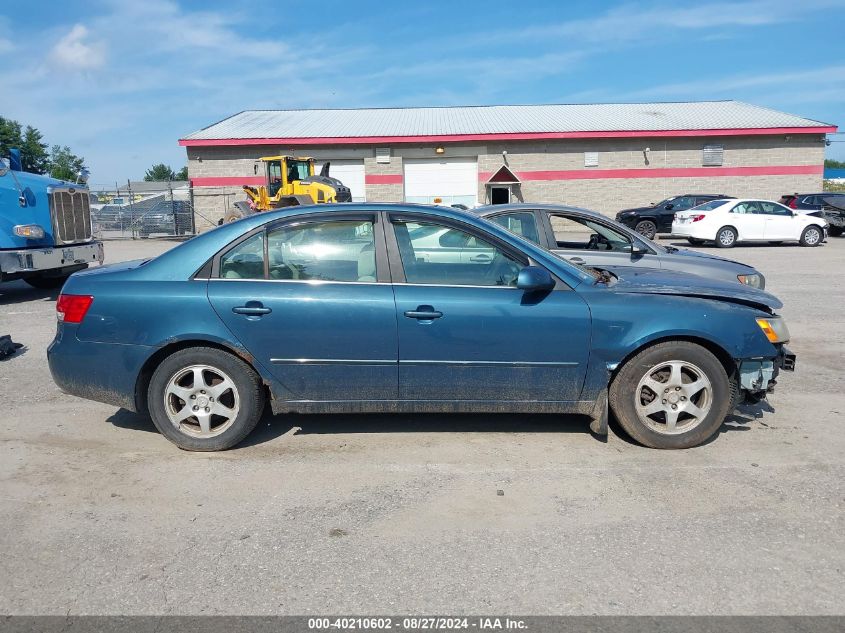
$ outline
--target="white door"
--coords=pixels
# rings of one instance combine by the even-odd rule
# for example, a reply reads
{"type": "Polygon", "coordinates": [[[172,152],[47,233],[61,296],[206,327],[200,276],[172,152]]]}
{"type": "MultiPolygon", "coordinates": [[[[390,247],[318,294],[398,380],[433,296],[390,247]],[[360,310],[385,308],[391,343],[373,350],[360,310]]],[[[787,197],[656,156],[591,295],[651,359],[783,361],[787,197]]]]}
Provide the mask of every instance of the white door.
{"type": "Polygon", "coordinates": [[[768,240],[790,240],[799,239],[802,226],[800,222],[794,217],[791,210],[775,202],[762,201],[758,203],[760,204],[762,216],[765,220],[764,237],[768,240]]]}
{"type": "MultiPolygon", "coordinates": [[[[353,202],[362,202],[366,201],[365,190],[365,172],[363,160],[353,159],[339,159],[341,160],[329,159],[330,167],[329,176],[338,179],[346,186],[350,188],[353,202]]],[[[315,174],[319,174],[325,161],[319,161],[315,160],[315,174]]]]}
{"type": "Polygon", "coordinates": [[[736,204],[731,210],[728,215],[729,217],[723,225],[733,225],[739,233],[738,240],[760,240],[764,238],[764,233],[765,221],[758,202],[754,201],[744,201],[736,204]]]}
{"type": "Polygon", "coordinates": [[[477,158],[436,158],[434,159],[404,159],[404,177],[405,201],[416,203],[434,203],[448,205],[461,204],[472,207],[477,203],[478,179],[477,158]]]}

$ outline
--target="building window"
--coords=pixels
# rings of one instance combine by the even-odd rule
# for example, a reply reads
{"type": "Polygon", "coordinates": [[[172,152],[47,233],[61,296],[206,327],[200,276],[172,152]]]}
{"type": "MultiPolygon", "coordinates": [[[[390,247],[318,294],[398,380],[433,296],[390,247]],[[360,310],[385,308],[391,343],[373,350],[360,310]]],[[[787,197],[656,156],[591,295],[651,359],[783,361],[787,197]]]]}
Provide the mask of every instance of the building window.
{"type": "Polygon", "coordinates": [[[391,152],[391,148],[376,148],[375,153],[377,163],[386,164],[390,163],[391,152]]]}
{"type": "Polygon", "coordinates": [[[597,167],[599,163],[598,152],[584,152],[584,167],[597,167]]]}
{"type": "Polygon", "coordinates": [[[702,164],[704,166],[722,166],[723,164],[724,145],[705,145],[703,149],[702,164]]]}

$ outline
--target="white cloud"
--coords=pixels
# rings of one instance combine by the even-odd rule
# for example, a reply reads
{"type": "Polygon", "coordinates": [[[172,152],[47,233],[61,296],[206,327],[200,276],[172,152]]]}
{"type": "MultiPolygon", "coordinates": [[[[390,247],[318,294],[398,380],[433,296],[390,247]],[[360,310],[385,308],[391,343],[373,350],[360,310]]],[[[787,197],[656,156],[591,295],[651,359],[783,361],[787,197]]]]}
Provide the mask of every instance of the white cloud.
{"type": "MultiPolygon", "coordinates": [[[[800,70],[772,73],[735,75],[718,78],[708,78],[687,82],[659,85],[629,93],[626,97],[641,98],[666,98],[699,97],[703,94],[718,95],[733,95],[740,94],[749,95],[748,99],[754,101],[753,93],[748,92],[749,88],[760,89],[775,87],[788,94],[790,85],[819,85],[829,89],[825,98],[831,97],[831,91],[838,93],[840,100],[845,96],[845,64],[825,67],[816,67],[800,70]]],[[[808,91],[812,96],[816,91],[808,91]]]]}
{"type": "Polygon", "coordinates": [[[0,53],[4,53],[11,52],[15,48],[13,43],[9,39],[0,38],[0,53]]]}
{"type": "Polygon", "coordinates": [[[56,43],[50,54],[50,61],[62,68],[73,70],[88,70],[98,68],[104,65],[106,60],[105,51],[105,46],[102,42],[90,41],[88,28],[81,24],[75,24],[70,31],[56,43]]]}

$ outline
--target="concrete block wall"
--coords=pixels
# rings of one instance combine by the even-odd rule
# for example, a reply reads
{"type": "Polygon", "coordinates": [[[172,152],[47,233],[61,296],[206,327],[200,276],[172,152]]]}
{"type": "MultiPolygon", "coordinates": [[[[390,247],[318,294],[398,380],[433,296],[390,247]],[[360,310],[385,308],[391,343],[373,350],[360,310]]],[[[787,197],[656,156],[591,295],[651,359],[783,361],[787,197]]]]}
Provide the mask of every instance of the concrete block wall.
{"type": "MultiPolygon", "coordinates": [[[[824,158],[824,136],[817,134],[796,135],[760,135],[676,138],[573,139],[541,141],[515,141],[486,144],[445,144],[445,157],[477,156],[479,174],[495,172],[503,163],[504,150],[508,167],[517,174],[521,172],[626,169],[702,168],[702,148],[709,143],[724,146],[723,168],[822,165],[824,158]],[[584,152],[598,152],[598,167],[584,167],[584,152]]],[[[704,174],[691,177],[659,177],[538,180],[527,178],[514,191],[517,199],[527,202],[552,202],[586,207],[612,215],[622,208],[641,206],[683,193],[723,193],[727,195],[777,199],[785,193],[821,190],[821,174],[730,176],[708,176],[704,174]]],[[[254,177],[254,161],[261,156],[284,154],[312,156],[317,159],[363,159],[366,176],[374,176],[366,185],[366,199],[371,202],[398,202],[404,199],[403,158],[436,158],[433,145],[392,145],[389,163],[376,163],[375,146],[328,146],[297,148],[259,145],[187,147],[190,179],[254,177]],[[385,181],[378,176],[394,176],[385,181]]],[[[198,228],[212,227],[233,203],[246,198],[239,186],[194,186],[194,198],[198,228]]],[[[478,201],[485,204],[487,193],[483,178],[478,179],[478,201]]]]}

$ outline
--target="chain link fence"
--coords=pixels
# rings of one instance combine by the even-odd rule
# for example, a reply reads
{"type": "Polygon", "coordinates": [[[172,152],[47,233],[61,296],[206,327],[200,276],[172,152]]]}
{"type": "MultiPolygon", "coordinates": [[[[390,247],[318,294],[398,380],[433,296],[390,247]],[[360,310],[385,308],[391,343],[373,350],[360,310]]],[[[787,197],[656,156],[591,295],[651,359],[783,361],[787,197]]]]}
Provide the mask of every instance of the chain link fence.
{"type": "Polygon", "coordinates": [[[95,237],[102,239],[146,239],[152,237],[190,237],[196,233],[196,221],[193,200],[193,190],[188,183],[128,183],[124,186],[109,189],[91,186],[91,213],[95,237]]]}

